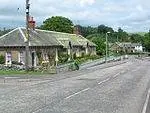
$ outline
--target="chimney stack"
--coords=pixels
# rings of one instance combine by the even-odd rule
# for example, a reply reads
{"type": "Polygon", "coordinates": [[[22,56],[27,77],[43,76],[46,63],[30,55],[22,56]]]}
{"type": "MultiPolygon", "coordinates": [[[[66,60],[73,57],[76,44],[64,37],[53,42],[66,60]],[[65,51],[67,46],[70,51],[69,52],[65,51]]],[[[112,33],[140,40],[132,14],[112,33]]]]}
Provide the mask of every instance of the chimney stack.
{"type": "Polygon", "coordinates": [[[35,30],[35,23],[36,23],[33,18],[34,17],[30,17],[28,21],[29,23],[29,28],[33,30],[35,30]]]}

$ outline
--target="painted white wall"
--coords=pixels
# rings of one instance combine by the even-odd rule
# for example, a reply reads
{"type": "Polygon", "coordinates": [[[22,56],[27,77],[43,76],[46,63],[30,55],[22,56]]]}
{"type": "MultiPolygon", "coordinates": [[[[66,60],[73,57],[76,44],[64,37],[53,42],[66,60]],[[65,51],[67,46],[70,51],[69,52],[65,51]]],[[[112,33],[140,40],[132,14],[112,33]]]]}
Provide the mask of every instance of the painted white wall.
{"type": "Polygon", "coordinates": [[[85,52],[86,55],[90,54],[89,53],[88,47],[86,47],[85,52]]]}
{"type": "Polygon", "coordinates": [[[80,57],[80,52],[79,47],[76,52],[76,57],[80,57]]]}
{"type": "Polygon", "coordinates": [[[135,46],[135,50],[141,52],[143,51],[143,47],[141,46],[135,46]]]}

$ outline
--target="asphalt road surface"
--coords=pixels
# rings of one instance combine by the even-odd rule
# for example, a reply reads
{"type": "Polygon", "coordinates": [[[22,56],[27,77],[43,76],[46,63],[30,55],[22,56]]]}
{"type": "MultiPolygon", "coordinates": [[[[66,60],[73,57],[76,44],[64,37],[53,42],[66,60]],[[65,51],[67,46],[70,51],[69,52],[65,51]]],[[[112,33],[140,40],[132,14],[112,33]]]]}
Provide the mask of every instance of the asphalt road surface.
{"type": "Polygon", "coordinates": [[[70,73],[66,73],[61,75],[30,78],[20,77],[0,77],[0,113],[142,113],[144,104],[146,99],[147,93],[150,87],[150,60],[148,59],[140,60],[142,59],[134,59],[134,58],[125,62],[113,63],[92,67],[82,70],[70,73]]]}

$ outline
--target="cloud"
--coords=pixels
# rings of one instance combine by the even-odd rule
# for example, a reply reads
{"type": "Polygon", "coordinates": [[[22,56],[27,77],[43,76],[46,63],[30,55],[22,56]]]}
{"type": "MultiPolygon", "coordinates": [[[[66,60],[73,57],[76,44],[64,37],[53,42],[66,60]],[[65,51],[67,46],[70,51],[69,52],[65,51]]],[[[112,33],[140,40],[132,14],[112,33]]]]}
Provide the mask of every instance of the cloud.
{"type": "MultiPolygon", "coordinates": [[[[101,24],[105,24],[110,26],[116,29],[119,27],[121,27],[130,32],[139,31],[139,30],[144,31],[149,27],[150,23],[150,6],[149,8],[150,1],[148,0],[142,1],[144,0],[30,0],[31,7],[30,10],[30,14],[35,17],[35,19],[37,23],[37,25],[41,25],[42,22],[47,18],[58,15],[67,17],[77,24],[79,23],[82,25],[89,25],[96,26],[101,24]]],[[[12,0],[0,0],[0,27],[13,27],[24,26],[25,24],[25,0],[24,1],[20,0],[14,0],[12,3],[12,0]]]]}
{"type": "Polygon", "coordinates": [[[80,0],[80,5],[83,6],[88,5],[92,5],[97,1],[93,0],[80,0]]]}

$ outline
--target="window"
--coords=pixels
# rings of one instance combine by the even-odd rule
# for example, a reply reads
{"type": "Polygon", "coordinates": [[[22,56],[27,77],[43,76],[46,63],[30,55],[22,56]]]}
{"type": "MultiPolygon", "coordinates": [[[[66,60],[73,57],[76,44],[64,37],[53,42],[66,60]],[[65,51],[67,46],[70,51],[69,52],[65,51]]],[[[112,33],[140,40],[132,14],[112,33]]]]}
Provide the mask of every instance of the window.
{"type": "Polygon", "coordinates": [[[24,64],[24,55],[22,50],[20,53],[19,51],[19,57],[18,55],[19,59],[18,60],[20,61],[17,61],[23,64],[24,64]]]}

